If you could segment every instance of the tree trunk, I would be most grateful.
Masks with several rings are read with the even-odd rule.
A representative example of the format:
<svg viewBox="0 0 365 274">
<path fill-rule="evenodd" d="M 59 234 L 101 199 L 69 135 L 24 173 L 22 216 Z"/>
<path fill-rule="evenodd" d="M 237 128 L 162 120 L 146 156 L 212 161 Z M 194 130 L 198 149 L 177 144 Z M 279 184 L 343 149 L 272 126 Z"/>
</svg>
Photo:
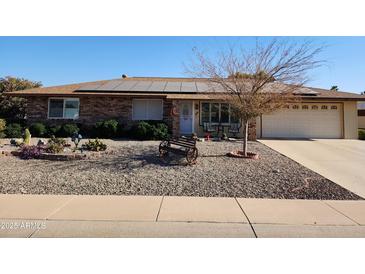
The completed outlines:
<svg viewBox="0 0 365 274">
<path fill-rule="evenodd" d="M 248 121 L 243 121 L 243 153 L 246 158 L 247 156 L 247 148 L 248 132 Z"/>
</svg>

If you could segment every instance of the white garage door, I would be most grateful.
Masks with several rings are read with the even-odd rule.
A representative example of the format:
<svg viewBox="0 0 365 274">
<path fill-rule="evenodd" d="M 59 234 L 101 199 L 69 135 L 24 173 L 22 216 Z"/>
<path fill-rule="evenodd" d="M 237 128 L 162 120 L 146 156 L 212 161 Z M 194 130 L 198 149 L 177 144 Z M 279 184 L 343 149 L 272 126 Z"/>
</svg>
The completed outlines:
<svg viewBox="0 0 365 274">
<path fill-rule="evenodd" d="M 320 104 L 310 103 L 304 104 L 293 104 L 287 106 L 282 110 L 269 115 L 263 115 L 262 120 L 262 137 L 271 138 L 342 138 L 341 115 L 341 104 Z"/>
</svg>

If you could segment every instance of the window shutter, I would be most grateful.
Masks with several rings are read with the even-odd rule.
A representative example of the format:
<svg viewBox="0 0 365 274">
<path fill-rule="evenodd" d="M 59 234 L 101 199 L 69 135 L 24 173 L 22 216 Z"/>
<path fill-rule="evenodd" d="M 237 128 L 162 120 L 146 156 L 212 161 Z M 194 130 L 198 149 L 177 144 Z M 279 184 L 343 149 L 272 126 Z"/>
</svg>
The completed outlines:
<svg viewBox="0 0 365 274">
<path fill-rule="evenodd" d="M 162 101 L 160 100 L 149 100 L 148 103 L 148 120 L 162 120 L 163 118 L 162 111 L 163 113 L 162 106 Z"/>
<path fill-rule="evenodd" d="M 146 120 L 147 116 L 147 105 L 145 100 L 133 100 L 133 120 Z"/>
</svg>

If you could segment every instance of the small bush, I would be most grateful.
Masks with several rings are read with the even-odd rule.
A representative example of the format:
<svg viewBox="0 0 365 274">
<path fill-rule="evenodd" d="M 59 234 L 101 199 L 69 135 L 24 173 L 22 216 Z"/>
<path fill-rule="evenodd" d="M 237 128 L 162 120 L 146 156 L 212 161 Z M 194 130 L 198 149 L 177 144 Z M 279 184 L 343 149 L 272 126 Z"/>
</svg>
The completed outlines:
<svg viewBox="0 0 365 274">
<path fill-rule="evenodd" d="M 52 126 L 48 126 L 47 131 L 47 136 L 50 137 L 54 136 L 59 137 L 62 127 L 61 125 L 50 125 Z"/>
<path fill-rule="evenodd" d="M 60 138 L 56 138 L 53 136 L 48 142 L 46 149 L 47 152 L 50 153 L 58 153 L 62 152 L 66 144 L 66 141 L 64 139 Z"/>
<path fill-rule="evenodd" d="M 5 136 L 5 132 L 4 132 L 6 128 L 6 121 L 4 119 L 0 119 L 0 138 L 4 138 Z"/>
<path fill-rule="evenodd" d="M 37 146 L 35 146 L 23 145 L 20 151 L 20 158 L 23 159 L 36 159 L 40 157 L 42 150 L 42 148 Z"/>
<path fill-rule="evenodd" d="M 139 140 L 143 140 L 152 139 L 153 135 L 152 131 L 152 127 L 149 123 L 142 121 L 137 124 L 133 125 L 130 132 L 131 137 L 135 138 Z"/>
<path fill-rule="evenodd" d="M 358 130 L 358 136 L 360 140 L 365 140 L 365 130 L 360 130 L 362 129 Z"/>
<path fill-rule="evenodd" d="M 83 146 L 84 149 L 92 151 L 105 151 L 107 149 L 107 145 L 105 144 L 97 138 L 94 141 L 90 140 L 85 144 Z"/>
<path fill-rule="evenodd" d="M 30 132 L 28 128 L 26 128 L 24 134 L 24 144 L 26 145 L 30 145 L 31 137 L 31 136 Z"/>
<path fill-rule="evenodd" d="M 95 135 L 100 138 L 112 138 L 117 137 L 118 133 L 119 125 L 118 121 L 111 119 L 112 120 L 107 120 L 99 122 L 96 123 L 95 128 Z"/>
<path fill-rule="evenodd" d="M 60 136 L 58 137 L 69 137 L 73 135 L 74 133 L 78 133 L 79 131 L 79 129 L 77 125 L 75 124 L 64 124 L 61 129 L 58 135 Z"/>
<path fill-rule="evenodd" d="M 168 136 L 168 129 L 167 125 L 163 123 L 159 123 L 158 125 L 152 126 L 153 134 L 155 140 L 163 140 L 167 138 Z"/>
<path fill-rule="evenodd" d="M 22 128 L 20 124 L 16 123 L 11 123 L 13 124 L 10 124 L 6 127 L 5 132 L 6 137 L 11 138 L 22 138 L 23 136 L 22 132 Z"/>
<path fill-rule="evenodd" d="M 90 137 L 88 138 L 95 137 L 96 137 L 95 134 L 94 126 L 85 124 L 78 124 L 79 129 L 80 129 L 79 133 L 85 138 Z"/>
<path fill-rule="evenodd" d="M 141 140 L 157 140 L 166 139 L 168 136 L 168 128 L 166 124 L 162 123 L 151 123 L 143 121 L 142 121 L 137 124 L 133 125 L 130 132 L 131 137 Z"/>
<path fill-rule="evenodd" d="M 42 137 L 46 135 L 47 131 L 46 126 L 42 123 L 39 122 L 32 124 L 29 129 L 32 136 L 37 137 Z"/>
</svg>

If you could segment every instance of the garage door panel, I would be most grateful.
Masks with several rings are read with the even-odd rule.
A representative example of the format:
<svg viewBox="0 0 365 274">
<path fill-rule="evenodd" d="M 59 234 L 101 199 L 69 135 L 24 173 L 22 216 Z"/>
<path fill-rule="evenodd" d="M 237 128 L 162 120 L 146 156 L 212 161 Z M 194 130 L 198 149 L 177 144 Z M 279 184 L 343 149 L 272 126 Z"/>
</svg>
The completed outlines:
<svg viewBox="0 0 365 274">
<path fill-rule="evenodd" d="M 271 138 L 342 138 L 341 115 L 341 104 L 312 104 L 318 106 L 318 109 L 312 109 L 311 104 L 303 104 L 305 105 L 309 105 L 308 109 L 303 109 L 301 104 L 297 110 L 291 106 L 287 109 L 282 110 L 269 115 L 264 115 L 262 118 L 262 137 Z M 322 109 L 321 106 L 327 106 L 327 109 Z M 336 109 L 332 109 L 331 106 L 336 106 Z"/>
</svg>

